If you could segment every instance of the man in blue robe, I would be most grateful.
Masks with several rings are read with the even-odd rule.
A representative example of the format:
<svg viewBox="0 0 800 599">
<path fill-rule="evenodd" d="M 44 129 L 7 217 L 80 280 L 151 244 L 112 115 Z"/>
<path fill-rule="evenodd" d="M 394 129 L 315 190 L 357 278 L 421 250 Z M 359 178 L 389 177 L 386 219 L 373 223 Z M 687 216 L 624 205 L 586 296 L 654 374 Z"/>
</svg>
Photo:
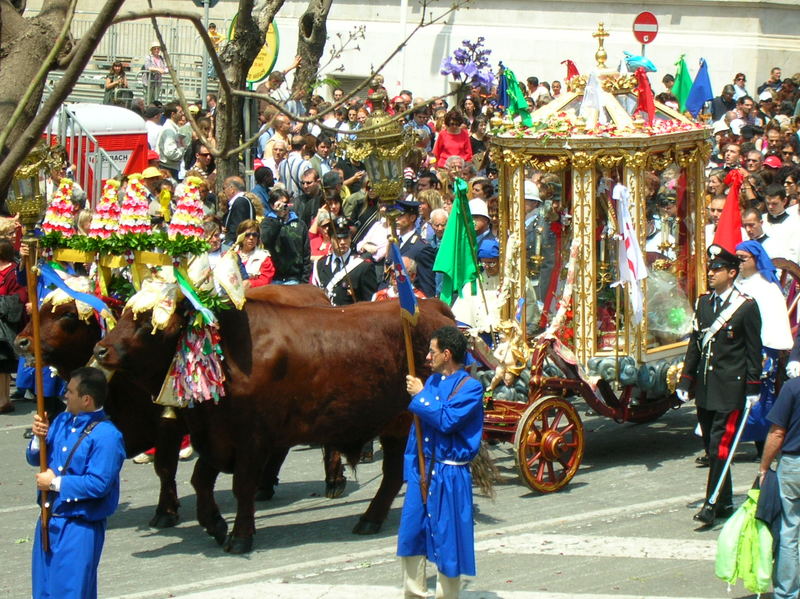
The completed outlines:
<svg viewBox="0 0 800 599">
<path fill-rule="evenodd" d="M 421 432 L 412 426 L 404 457 L 404 476 L 407 486 L 398 539 L 398 554 L 401 558 L 404 578 L 404 597 L 409 598 L 427 597 L 425 570 L 426 559 L 436 564 L 438 570 L 436 597 L 446 599 L 458 597 L 461 574 L 472 576 L 476 574 L 473 535 L 472 482 L 469 464 L 479 451 L 483 425 L 482 386 L 463 369 L 467 346 L 464 336 L 454 327 L 443 327 L 433 333 L 427 358 L 433 372 L 424 385 L 417 377 L 407 376 L 407 390 L 412 396 L 408 409 L 418 416 L 421 424 Z M 421 496 L 417 439 L 417 433 L 423 437 L 424 467 L 429 488 L 424 503 Z"/>
<path fill-rule="evenodd" d="M 119 497 L 119 473 L 126 455 L 121 433 L 107 418 L 103 408 L 107 393 L 106 379 L 100 370 L 85 366 L 73 372 L 66 393 L 66 410 L 54 419 L 52 425 L 35 415 L 33 426 L 34 437 L 27 450 L 27 460 L 31 465 L 39 466 L 39 437 L 46 438 L 48 469 L 36 475 L 37 486 L 50 512 L 48 527 L 50 550 L 45 552 L 41 540 L 41 520 L 36 526 L 32 565 L 32 595 L 34 599 L 95 599 L 97 595 L 97 571 L 105 536 L 106 520 L 117 508 Z"/>
</svg>

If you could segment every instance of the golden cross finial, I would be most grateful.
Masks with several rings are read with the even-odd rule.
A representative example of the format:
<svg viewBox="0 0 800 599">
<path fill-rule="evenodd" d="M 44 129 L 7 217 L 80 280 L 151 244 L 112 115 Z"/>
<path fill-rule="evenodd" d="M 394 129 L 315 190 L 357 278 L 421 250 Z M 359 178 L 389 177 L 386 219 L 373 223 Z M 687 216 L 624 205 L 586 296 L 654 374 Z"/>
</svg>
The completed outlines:
<svg viewBox="0 0 800 599">
<path fill-rule="evenodd" d="M 593 37 L 598 39 L 599 47 L 595 55 L 598 67 L 603 68 L 606 66 L 607 53 L 604 48 L 604 39 L 610 35 L 604 28 L 604 23 L 600 22 L 598 26 L 598 30 L 591 35 Z"/>
</svg>

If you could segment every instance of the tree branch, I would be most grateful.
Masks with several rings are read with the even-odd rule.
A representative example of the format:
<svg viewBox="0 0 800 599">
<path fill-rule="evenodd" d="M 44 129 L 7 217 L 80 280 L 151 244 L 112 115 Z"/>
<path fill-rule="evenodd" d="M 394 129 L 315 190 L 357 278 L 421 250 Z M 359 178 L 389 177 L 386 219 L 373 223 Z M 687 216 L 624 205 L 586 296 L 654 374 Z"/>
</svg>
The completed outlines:
<svg viewBox="0 0 800 599">
<path fill-rule="evenodd" d="M 74 60 L 65 71 L 63 77 L 55 86 L 47 99 L 22 134 L 14 140 L 7 154 L 0 165 L 0 182 L 6 182 L 11 178 L 18 164 L 20 164 L 41 137 L 42 132 L 71 91 L 74 84 L 89 61 L 104 34 L 125 0 L 107 0 L 97 17 L 81 40 Z"/>
</svg>

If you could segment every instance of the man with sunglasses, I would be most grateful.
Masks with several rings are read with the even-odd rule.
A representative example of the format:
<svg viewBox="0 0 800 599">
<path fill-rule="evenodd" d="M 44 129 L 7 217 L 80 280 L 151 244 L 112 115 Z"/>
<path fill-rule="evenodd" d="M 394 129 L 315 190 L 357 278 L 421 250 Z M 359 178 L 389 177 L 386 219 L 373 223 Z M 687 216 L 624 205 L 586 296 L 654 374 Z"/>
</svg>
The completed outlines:
<svg viewBox="0 0 800 599">
<path fill-rule="evenodd" d="M 755 404 L 760 397 L 761 353 L 761 316 L 756 302 L 743 294 L 733 285 L 740 268 L 739 258 L 715 242 L 708 249 L 708 281 L 710 292 L 699 297 L 696 303 L 692 331 L 688 344 L 677 392 L 680 401 L 687 402 L 693 397 L 696 401 L 698 419 L 710 465 L 704 505 L 693 517 L 704 526 L 711 526 L 717 518 L 728 518 L 733 512 L 732 484 L 730 472 L 726 474 L 715 503 L 710 502 L 732 447 L 733 438 L 741 422 L 745 401 Z"/>
</svg>

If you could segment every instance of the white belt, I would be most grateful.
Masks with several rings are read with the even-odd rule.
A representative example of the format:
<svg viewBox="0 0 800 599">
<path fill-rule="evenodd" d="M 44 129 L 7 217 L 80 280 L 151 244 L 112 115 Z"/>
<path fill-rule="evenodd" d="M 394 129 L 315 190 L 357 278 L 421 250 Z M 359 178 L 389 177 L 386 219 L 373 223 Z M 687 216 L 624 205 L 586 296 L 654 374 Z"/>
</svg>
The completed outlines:
<svg viewBox="0 0 800 599">
<path fill-rule="evenodd" d="M 471 461 L 463 461 L 443 460 L 436 460 L 440 463 L 446 465 L 456 466 L 460 466 L 469 465 Z"/>
</svg>

